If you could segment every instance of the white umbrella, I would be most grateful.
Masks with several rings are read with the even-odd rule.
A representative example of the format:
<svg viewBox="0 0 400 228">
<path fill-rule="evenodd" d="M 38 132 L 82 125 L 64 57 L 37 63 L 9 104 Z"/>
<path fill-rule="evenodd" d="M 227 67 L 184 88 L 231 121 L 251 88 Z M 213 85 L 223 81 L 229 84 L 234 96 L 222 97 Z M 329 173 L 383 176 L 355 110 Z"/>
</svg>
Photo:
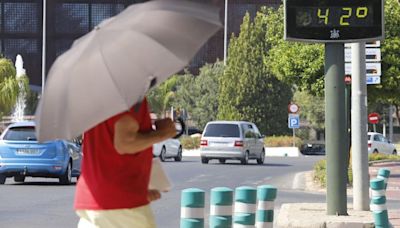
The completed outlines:
<svg viewBox="0 0 400 228">
<path fill-rule="evenodd" d="M 50 70 L 44 93 L 36 110 L 37 136 L 40 141 L 62 138 L 70 139 L 77 136 L 90 128 L 116 114 L 129 109 L 136 103 L 142 100 L 145 94 L 151 86 L 161 83 L 173 74 L 184 68 L 202 46 L 221 26 L 218 9 L 208 5 L 184 1 L 161 0 L 132 5 L 118 15 L 102 22 L 94 30 L 75 41 L 70 49 L 57 58 Z"/>
</svg>

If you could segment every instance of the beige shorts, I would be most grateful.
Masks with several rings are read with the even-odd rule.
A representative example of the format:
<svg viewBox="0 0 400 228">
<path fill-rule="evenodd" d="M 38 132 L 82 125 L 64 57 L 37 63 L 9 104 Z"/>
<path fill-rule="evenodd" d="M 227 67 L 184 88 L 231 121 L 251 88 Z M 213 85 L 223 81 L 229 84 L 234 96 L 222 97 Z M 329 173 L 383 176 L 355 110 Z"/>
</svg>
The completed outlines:
<svg viewBox="0 0 400 228">
<path fill-rule="evenodd" d="M 76 212 L 80 219 L 78 224 L 78 228 L 155 228 L 156 226 L 153 214 L 149 205 L 146 205 L 141 207 L 129 209 L 102 210 L 77 210 Z"/>
</svg>

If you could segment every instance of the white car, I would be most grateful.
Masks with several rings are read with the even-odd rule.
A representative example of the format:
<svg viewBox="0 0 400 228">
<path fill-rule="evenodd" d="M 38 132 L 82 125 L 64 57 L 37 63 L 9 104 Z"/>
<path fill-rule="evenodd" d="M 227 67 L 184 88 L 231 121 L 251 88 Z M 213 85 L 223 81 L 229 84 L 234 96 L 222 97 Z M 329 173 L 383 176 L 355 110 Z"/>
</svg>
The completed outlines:
<svg viewBox="0 0 400 228">
<path fill-rule="evenodd" d="M 397 153 L 397 151 L 395 145 L 389 141 L 386 137 L 379 133 L 373 132 L 368 132 L 368 153 L 378 153 L 391 154 L 396 155 Z"/>
<path fill-rule="evenodd" d="M 182 146 L 179 140 L 177 139 L 167 139 L 167 140 L 157 143 L 153 145 L 153 156 L 155 157 L 159 157 L 161 161 L 164 161 L 169 158 L 174 158 L 175 161 L 181 161 L 182 159 Z"/>
<path fill-rule="evenodd" d="M 209 160 L 214 159 L 219 160 L 220 163 L 225 163 L 226 160 L 231 159 L 238 160 L 243 164 L 248 164 L 249 159 L 255 159 L 258 164 L 264 164 L 265 152 L 263 138 L 264 138 L 260 133 L 257 127 L 254 123 L 243 121 L 212 121 L 207 124 L 201 138 L 200 146 L 201 162 L 207 164 Z"/>
</svg>

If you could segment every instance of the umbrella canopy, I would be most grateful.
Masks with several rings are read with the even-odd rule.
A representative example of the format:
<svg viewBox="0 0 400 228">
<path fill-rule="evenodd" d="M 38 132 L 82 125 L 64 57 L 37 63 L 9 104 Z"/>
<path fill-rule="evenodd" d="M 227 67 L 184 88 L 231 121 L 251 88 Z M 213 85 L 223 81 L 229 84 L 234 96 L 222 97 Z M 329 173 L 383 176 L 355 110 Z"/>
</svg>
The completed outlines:
<svg viewBox="0 0 400 228">
<path fill-rule="evenodd" d="M 221 26 L 218 9 L 212 6 L 193 2 L 174 0 L 160 0 L 132 5 L 116 16 L 104 21 L 89 33 L 75 41 L 70 49 L 56 59 L 49 72 L 45 89 L 36 111 L 37 135 L 39 141 L 64 138 L 71 139 L 112 116 L 130 108 L 136 103 L 141 101 L 149 88 L 162 82 L 170 76 L 184 68 L 202 46 Z"/>
</svg>

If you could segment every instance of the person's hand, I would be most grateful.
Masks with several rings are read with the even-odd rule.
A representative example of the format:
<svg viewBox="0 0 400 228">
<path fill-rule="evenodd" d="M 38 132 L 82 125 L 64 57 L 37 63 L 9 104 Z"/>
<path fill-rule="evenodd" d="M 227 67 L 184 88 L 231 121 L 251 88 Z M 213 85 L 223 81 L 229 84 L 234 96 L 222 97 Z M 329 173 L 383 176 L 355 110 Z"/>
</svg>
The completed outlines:
<svg viewBox="0 0 400 228">
<path fill-rule="evenodd" d="M 167 138 L 171 138 L 175 136 L 177 134 L 174 122 L 169 118 L 163 118 L 165 119 L 160 119 L 155 121 L 156 131 L 159 131 L 162 135 L 163 137 Z"/>
<path fill-rule="evenodd" d="M 161 198 L 161 193 L 157 190 L 149 190 L 147 196 L 148 200 L 151 202 L 157 200 Z"/>
</svg>

